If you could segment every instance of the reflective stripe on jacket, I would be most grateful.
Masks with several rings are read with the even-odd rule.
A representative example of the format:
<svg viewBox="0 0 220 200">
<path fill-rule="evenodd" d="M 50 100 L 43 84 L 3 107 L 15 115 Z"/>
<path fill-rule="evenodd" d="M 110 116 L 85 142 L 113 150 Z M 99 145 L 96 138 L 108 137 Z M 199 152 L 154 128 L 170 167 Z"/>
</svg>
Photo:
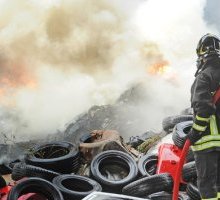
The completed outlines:
<svg viewBox="0 0 220 200">
<path fill-rule="evenodd" d="M 208 135 L 203 136 L 200 140 L 197 141 L 193 147 L 192 145 L 192 150 L 195 151 L 199 151 L 207 149 L 214 147 L 220 147 L 220 132 L 218 130 L 215 114 L 210 117 L 210 134 Z"/>
</svg>

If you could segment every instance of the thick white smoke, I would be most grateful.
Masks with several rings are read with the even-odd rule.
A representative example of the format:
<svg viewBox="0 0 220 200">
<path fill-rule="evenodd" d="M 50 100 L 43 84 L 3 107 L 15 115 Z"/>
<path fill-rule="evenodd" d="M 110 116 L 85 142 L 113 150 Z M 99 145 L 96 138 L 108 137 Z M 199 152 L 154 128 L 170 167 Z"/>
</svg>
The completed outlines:
<svg viewBox="0 0 220 200">
<path fill-rule="evenodd" d="M 140 1 L 126 0 L 55 0 L 40 1 L 36 0 L 24 0 L 14 1 L 0 0 L 0 60 L 1 66 L 0 73 L 0 85 L 1 105 L 17 113 L 19 120 L 19 126 L 16 130 L 17 137 L 27 135 L 51 133 L 63 127 L 64 124 L 93 105 L 100 105 L 112 103 L 119 97 L 122 92 L 133 84 L 141 81 L 146 87 L 146 94 L 150 96 L 149 100 L 138 105 L 136 110 L 140 117 L 146 119 L 146 123 L 139 126 L 158 129 L 164 116 L 177 113 L 183 108 L 189 105 L 189 88 L 193 78 L 195 55 L 195 47 L 199 37 L 207 32 L 214 32 L 205 23 L 203 19 L 203 13 L 205 1 L 197 0 L 193 1 L 157 0 Z M 152 73 L 148 69 L 159 62 L 166 62 L 169 66 L 164 69 Z"/>
<path fill-rule="evenodd" d="M 152 100 L 145 105 L 145 112 L 146 110 L 152 115 L 145 119 L 151 128 L 156 128 L 161 125 L 157 123 L 167 115 L 178 114 L 181 109 L 190 106 L 190 88 L 194 78 L 194 74 L 196 70 L 196 46 L 201 36 L 209 32 L 219 34 L 214 26 L 208 26 L 203 17 L 206 4 L 205 0 L 199 1 L 201 0 L 192 1 L 188 0 L 184 1 L 166 0 L 168 1 L 158 0 L 148 0 L 141 4 L 137 12 L 136 18 L 134 20 L 142 37 L 157 44 L 165 59 L 169 61 L 170 71 L 166 74 L 170 76 L 172 73 L 175 77 L 175 82 L 169 82 L 169 78 L 168 79 L 164 76 L 165 80 L 157 77 L 150 78 L 150 87 L 148 83 L 148 90 L 152 95 Z M 142 106 L 139 111 L 143 110 Z"/>
</svg>

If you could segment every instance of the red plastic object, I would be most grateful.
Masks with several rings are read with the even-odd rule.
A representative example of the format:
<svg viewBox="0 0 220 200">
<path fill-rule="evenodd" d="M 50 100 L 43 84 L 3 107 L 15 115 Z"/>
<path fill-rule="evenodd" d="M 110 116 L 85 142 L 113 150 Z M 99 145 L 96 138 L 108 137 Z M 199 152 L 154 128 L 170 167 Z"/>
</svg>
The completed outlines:
<svg viewBox="0 0 220 200">
<path fill-rule="evenodd" d="M 186 156 L 186 155 L 188 152 L 189 148 L 191 144 L 189 139 L 187 139 L 182 150 L 179 162 L 177 166 L 176 172 L 173 181 L 174 179 L 173 194 L 172 200 L 178 200 L 179 188 L 180 183 L 182 179 L 182 174 L 181 174 L 184 163 Z"/>
<path fill-rule="evenodd" d="M 6 187 L 0 189 L 0 198 L 2 200 L 6 199 L 4 197 L 7 196 L 7 194 L 10 192 L 11 189 L 11 186 L 6 186 Z M 7 199 L 7 198 L 6 198 Z"/>
<path fill-rule="evenodd" d="M 46 200 L 46 198 L 38 194 L 32 193 L 28 193 L 28 194 L 23 195 L 17 199 L 20 200 L 27 200 L 31 199 L 32 200 Z M 13 186 L 7 186 L 1 189 L 0 190 L 0 200 L 7 200 L 8 194 L 10 191 L 12 187 Z"/>
<path fill-rule="evenodd" d="M 181 154 L 182 153 L 182 149 L 181 149 L 176 146 L 172 144 L 163 144 L 159 147 L 158 158 L 158 162 L 157 169 L 156 173 L 158 174 L 165 173 L 169 173 L 173 178 L 173 180 L 175 180 L 178 163 L 179 163 Z M 184 183 L 184 182 L 181 178 L 181 182 Z"/>
</svg>

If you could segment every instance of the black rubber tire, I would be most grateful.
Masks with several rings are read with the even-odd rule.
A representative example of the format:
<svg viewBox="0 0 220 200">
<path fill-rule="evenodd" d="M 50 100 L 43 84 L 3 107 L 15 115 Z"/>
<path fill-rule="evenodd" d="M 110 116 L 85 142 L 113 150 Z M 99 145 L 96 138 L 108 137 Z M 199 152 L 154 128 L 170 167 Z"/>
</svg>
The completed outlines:
<svg viewBox="0 0 220 200">
<path fill-rule="evenodd" d="M 156 174 L 157 165 L 158 161 L 158 155 L 156 154 L 147 154 L 143 156 L 139 159 L 138 163 L 138 167 L 139 173 L 143 176 L 151 176 L 155 174 Z"/>
<path fill-rule="evenodd" d="M 13 187 L 9 193 L 7 200 L 16 200 L 21 196 L 28 193 L 35 193 L 40 194 L 44 196 L 49 200 L 64 200 L 62 195 L 60 191 L 51 183 L 45 180 L 38 178 L 29 178 L 31 179 L 27 179 L 20 182 Z"/>
<path fill-rule="evenodd" d="M 20 163 L 25 161 L 23 160 L 15 159 L 17 160 L 14 160 L 8 164 L 8 167 L 12 169 L 10 170 L 12 170 L 15 164 Z"/>
<path fill-rule="evenodd" d="M 183 122 L 176 124 L 175 128 L 173 129 L 173 133 L 172 137 L 174 144 L 180 148 L 183 148 L 184 145 L 186 140 L 187 135 L 191 128 L 193 123 L 193 121 L 185 121 L 187 122 Z"/>
<path fill-rule="evenodd" d="M 189 196 L 192 200 L 201 200 L 200 194 L 198 189 L 194 184 L 190 183 L 188 183 L 187 186 L 186 191 Z"/>
<path fill-rule="evenodd" d="M 179 192 L 179 199 L 177 200 L 191 200 L 191 199 L 186 192 Z"/>
<path fill-rule="evenodd" d="M 12 170 L 8 165 L 4 164 L 3 164 L 1 165 L 0 166 L 0 174 L 5 175 L 7 174 L 11 174 Z"/>
<path fill-rule="evenodd" d="M 160 192 L 159 192 L 149 195 L 148 198 L 152 200 L 172 200 L 172 194 L 164 191 Z M 179 192 L 178 200 L 190 200 L 189 196 L 186 194 L 182 192 Z"/>
<path fill-rule="evenodd" d="M 172 194 L 169 193 L 164 191 L 162 191 L 160 192 L 154 193 L 149 195 L 148 198 L 152 200 L 172 200 Z"/>
<path fill-rule="evenodd" d="M 6 185 L 6 181 L 5 180 L 1 175 L 0 173 L 0 189 L 5 187 Z"/>
<path fill-rule="evenodd" d="M 110 192 L 120 193 L 123 186 L 124 186 L 136 179 L 136 178 L 138 174 L 138 170 L 137 165 L 134 159 L 128 154 L 120 151 L 113 150 L 109 150 L 101 153 L 95 156 L 95 157 L 92 161 L 90 168 L 91 173 L 91 177 L 101 184 L 103 191 Z M 118 180 L 112 180 L 108 178 L 105 177 L 100 170 L 103 170 L 104 166 L 111 166 L 112 164 L 127 170 L 127 173 L 122 179 Z"/>
<path fill-rule="evenodd" d="M 81 176 L 75 175 L 60 175 L 53 179 L 53 184 L 60 190 L 63 195 L 64 199 L 77 199 L 75 200 L 81 199 L 93 192 L 96 191 L 102 191 L 102 189 L 101 185 L 97 182 L 89 178 Z"/>
<path fill-rule="evenodd" d="M 196 161 L 194 161 L 184 164 L 182 172 L 182 177 L 185 182 L 190 182 L 194 181 L 197 177 L 195 162 Z"/>
<path fill-rule="evenodd" d="M 87 133 L 83 135 L 80 137 L 80 143 L 91 143 L 92 141 L 92 135 L 89 133 Z"/>
<path fill-rule="evenodd" d="M 25 163 L 18 163 L 14 165 L 13 169 L 12 174 L 11 176 L 14 181 L 17 181 L 25 177 L 36 177 L 41 178 L 46 180 L 51 181 L 57 176 L 61 174 L 58 173 L 53 171 L 48 170 L 38 167 L 30 165 L 26 165 Z"/>
<path fill-rule="evenodd" d="M 157 192 L 164 191 L 172 191 L 173 184 L 173 180 L 170 174 L 166 173 L 162 174 L 159 174 L 148 177 L 145 177 L 135 181 L 125 186 L 122 191 L 123 193 L 124 194 L 132 196 L 141 197 L 152 194 Z"/>
<path fill-rule="evenodd" d="M 193 108 L 187 108 L 183 110 L 179 113 L 182 115 L 193 115 L 194 111 L 193 113 Z"/>
<path fill-rule="evenodd" d="M 68 142 L 52 142 L 54 143 L 49 143 L 35 146 L 25 157 L 25 161 L 26 163 L 31 165 L 40 167 L 60 173 L 65 174 L 67 174 L 78 171 L 79 167 L 79 156 L 80 154 L 78 149 L 79 148 Z M 55 152 L 55 156 L 50 157 L 52 156 L 50 155 L 54 155 L 54 150 Z M 56 155 L 57 152 L 58 155 Z"/>
<path fill-rule="evenodd" d="M 194 155 L 194 154 L 191 148 L 189 148 L 189 150 L 186 156 L 186 160 L 187 164 L 189 162 L 191 162 L 195 160 Z"/>
<path fill-rule="evenodd" d="M 182 122 L 189 121 L 193 120 L 193 116 L 191 115 L 175 115 L 177 116 L 173 116 L 167 117 L 163 120 L 162 125 L 164 131 L 167 132 L 171 132 L 175 125 Z"/>
</svg>

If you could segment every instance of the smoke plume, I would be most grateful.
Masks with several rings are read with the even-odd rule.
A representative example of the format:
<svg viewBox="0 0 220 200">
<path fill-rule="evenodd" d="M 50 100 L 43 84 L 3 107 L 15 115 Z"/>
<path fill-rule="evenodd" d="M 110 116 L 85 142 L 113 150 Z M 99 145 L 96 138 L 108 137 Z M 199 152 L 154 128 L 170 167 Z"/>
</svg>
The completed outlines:
<svg viewBox="0 0 220 200">
<path fill-rule="evenodd" d="M 133 85 L 140 82 L 145 86 L 148 98 L 136 106 L 141 118 L 146 118 L 146 123 L 140 126 L 158 129 L 162 118 L 169 114 L 173 114 L 189 105 L 189 87 L 193 77 L 195 55 L 194 51 L 196 43 L 202 34 L 215 31 L 207 26 L 203 19 L 203 12 L 205 1 L 197 0 L 193 1 L 157 0 L 111 0 L 52 0 L 45 1 L 33 0 L 18 0 L 12 1 L 0 0 L 0 104 L 5 113 L 10 113 L 14 116 L 13 120 L 6 121 L 3 125 L 13 124 L 13 133 L 18 138 L 29 138 L 38 135 L 43 135 L 54 132 L 58 129 L 62 129 L 67 122 L 93 105 L 102 105 L 112 103 L 119 97 L 121 93 Z"/>
</svg>

